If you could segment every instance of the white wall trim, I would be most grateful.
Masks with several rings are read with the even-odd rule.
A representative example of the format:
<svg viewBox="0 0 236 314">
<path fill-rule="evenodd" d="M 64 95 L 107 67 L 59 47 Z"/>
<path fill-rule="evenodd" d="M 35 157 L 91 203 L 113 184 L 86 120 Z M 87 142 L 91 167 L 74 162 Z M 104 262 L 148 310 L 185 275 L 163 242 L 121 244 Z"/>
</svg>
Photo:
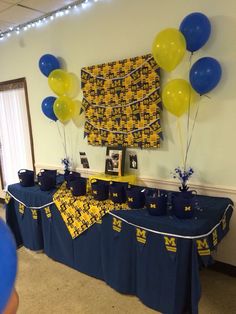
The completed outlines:
<svg viewBox="0 0 236 314">
<path fill-rule="evenodd" d="M 236 202 L 236 187 L 220 186 L 216 185 L 212 186 L 199 184 L 193 184 L 192 185 L 190 181 L 190 189 L 195 190 L 199 193 L 198 194 L 213 196 L 226 197 L 230 198 Z M 152 187 L 169 190 L 178 190 L 179 185 L 176 181 L 170 180 L 161 180 L 148 177 L 137 177 L 137 185 L 147 186 Z M 44 164 L 34 164 L 37 172 L 41 169 L 58 169 L 59 172 L 63 172 L 63 166 Z M 79 167 L 75 170 L 81 173 L 81 175 L 86 177 L 99 174 L 101 172 L 97 170 L 85 169 Z"/>
</svg>

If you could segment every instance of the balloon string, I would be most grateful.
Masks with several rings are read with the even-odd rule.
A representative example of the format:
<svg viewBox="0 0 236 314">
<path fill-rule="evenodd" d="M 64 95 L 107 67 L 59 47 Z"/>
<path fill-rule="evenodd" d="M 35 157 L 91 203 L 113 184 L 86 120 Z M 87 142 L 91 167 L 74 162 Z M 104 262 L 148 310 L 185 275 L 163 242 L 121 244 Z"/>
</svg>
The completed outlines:
<svg viewBox="0 0 236 314">
<path fill-rule="evenodd" d="M 209 99 L 211 99 L 211 97 L 209 95 L 205 94 L 199 96 L 203 96 Z"/>
<path fill-rule="evenodd" d="M 56 122 L 59 135 L 61 139 L 63 147 L 65 153 L 66 155 L 66 150 L 65 143 L 64 143 L 62 135 L 59 127 L 58 122 Z"/>
<path fill-rule="evenodd" d="M 186 144 L 186 148 L 184 160 L 183 166 L 184 164 L 184 172 L 186 169 L 187 160 L 189 148 L 189 137 L 190 121 L 190 112 L 191 96 L 191 87 L 189 87 L 189 93 L 188 108 L 187 121 Z M 191 52 L 189 59 L 189 72 L 190 72 L 192 61 L 193 52 L 192 54 Z"/>
<path fill-rule="evenodd" d="M 176 120 L 177 124 L 177 127 L 179 139 L 181 151 L 181 155 L 183 164 L 184 164 L 184 151 L 183 144 L 182 131 L 180 121 L 178 117 L 177 118 L 177 122 Z"/>
<path fill-rule="evenodd" d="M 63 132 L 65 147 L 65 157 L 67 158 L 68 157 L 67 154 L 67 149 L 66 136 L 65 126 L 63 123 Z"/>
<path fill-rule="evenodd" d="M 190 137 L 186 151 L 186 156 L 187 156 L 190 146 L 192 140 L 193 132 L 193 131 L 195 127 L 196 119 L 198 115 L 199 109 L 200 107 L 198 102 L 197 109 L 195 115 L 193 124 L 191 132 Z M 185 161 L 186 163 L 186 160 Z"/>
</svg>

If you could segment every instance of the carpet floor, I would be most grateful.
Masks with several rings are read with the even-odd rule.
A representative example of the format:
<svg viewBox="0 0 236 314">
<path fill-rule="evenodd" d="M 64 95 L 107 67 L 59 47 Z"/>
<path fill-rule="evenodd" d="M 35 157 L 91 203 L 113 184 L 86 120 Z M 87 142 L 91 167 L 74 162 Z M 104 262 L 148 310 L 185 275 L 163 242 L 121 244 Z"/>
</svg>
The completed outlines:
<svg viewBox="0 0 236 314">
<path fill-rule="evenodd" d="M 20 304 L 18 314 L 111 314 L 149 314 L 157 312 L 145 306 L 134 296 L 123 295 L 115 291 L 104 282 L 88 276 L 52 260 L 42 253 L 36 253 L 23 248 L 18 251 L 19 265 L 16 287 L 20 297 Z M 199 307 L 200 314 L 236 314 L 236 278 L 232 277 L 210 270 L 205 269 L 201 272 L 202 296 Z"/>
<path fill-rule="evenodd" d="M 122 295 L 111 288 L 104 282 L 88 276 L 66 266 L 56 262 L 49 258 L 44 253 L 36 253 L 22 247 L 18 251 L 18 256 L 19 262 L 16 286 L 20 299 L 18 314 L 118 314 L 146 314 L 159 313 L 142 304 L 137 297 L 133 296 Z M 199 314 L 236 314 L 236 278 L 211 270 L 206 269 L 201 272 L 202 295 L 199 306 Z M 3 211 L 0 209 L 0 216 L 4 216 Z"/>
</svg>

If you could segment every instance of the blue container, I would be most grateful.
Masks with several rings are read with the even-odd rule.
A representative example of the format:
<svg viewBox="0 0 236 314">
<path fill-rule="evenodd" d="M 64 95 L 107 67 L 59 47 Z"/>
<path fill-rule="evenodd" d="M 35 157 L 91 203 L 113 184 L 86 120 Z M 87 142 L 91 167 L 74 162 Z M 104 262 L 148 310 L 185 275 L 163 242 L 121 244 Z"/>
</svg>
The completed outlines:
<svg viewBox="0 0 236 314">
<path fill-rule="evenodd" d="M 75 180 L 71 181 L 70 182 L 70 188 L 74 196 L 81 196 L 86 195 L 86 190 L 87 182 L 86 178 L 78 177 Z"/>
<path fill-rule="evenodd" d="M 109 183 L 110 182 L 101 180 L 97 180 L 93 182 L 92 181 L 91 186 L 92 194 L 95 200 L 103 201 L 104 200 L 108 199 L 109 195 Z"/>
<path fill-rule="evenodd" d="M 45 169 L 41 169 L 40 172 L 41 174 L 46 173 L 48 175 L 52 175 L 50 176 L 56 177 L 57 173 L 57 170 Z"/>
<path fill-rule="evenodd" d="M 183 192 L 175 193 L 173 196 L 172 202 L 173 208 L 173 212 L 175 216 L 181 219 L 183 219 L 192 218 L 194 214 L 194 201 L 195 193 L 192 192 L 194 191 L 181 191 Z"/>
<path fill-rule="evenodd" d="M 48 191 L 56 187 L 56 182 L 57 170 L 53 170 L 41 169 L 37 176 L 38 178 L 38 183 L 42 191 Z"/>
<path fill-rule="evenodd" d="M 81 174 L 80 176 L 80 173 L 72 171 L 68 172 L 68 173 L 64 175 L 66 182 L 67 189 L 68 188 L 72 187 L 71 186 L 71 182 L 79 178 L 80 178 Z"/>
<path fill-rule="evenodd" d="M 124 182 L 111 182 L 109 188 L 110 199 L 115 203 L 122 203 L 126 202 L 126 192 L 125 192 L 128 187 L 128 183 Z"/>
<path fill-rule="evenodd" d="M 129 207 L 133 209 L 137 208 L 143 208 L 145 204 L 145 196 L 144 191 L 146 190 L 142 187 L 134 186 L 132 186 L 128 188 L 127 187 L 126 192 L 127 202 Z"/>
<path fill-rule="evenodd" d="M 24 187 L 29 187 L 34 185 L 34 171 L 25 169 L 21 169 L 18 171 L 18 175 L 20 182 L 20 184 Z"/>
<path fill-rule="evenodd" d="M 152 195 L 146 195 L 146 206 L 148 211 L 150 215 L 157 216 L 166 215 L 167 211 L 167 196 L 166 194 L 161 192 L 162 193 L 156 193 Z"/>
</svg>

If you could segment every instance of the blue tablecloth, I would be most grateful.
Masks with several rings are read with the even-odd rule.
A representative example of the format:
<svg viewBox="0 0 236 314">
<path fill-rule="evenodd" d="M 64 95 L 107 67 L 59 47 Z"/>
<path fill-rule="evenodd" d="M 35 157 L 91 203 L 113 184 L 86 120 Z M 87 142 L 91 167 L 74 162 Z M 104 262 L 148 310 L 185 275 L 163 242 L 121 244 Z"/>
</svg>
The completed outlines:
<svg viewBox="0 0 236 314">
<path fill-rule="evenodd" d="M 42 250 L 53 259 L 89 275 L 103 280 L 119 292 L 137 295 L 143 303 L 152 308 L 167 314 L 198 313 L 198 303 L 200 295 L 199 267 L 210 262 L 209 251 L 215 248 L 228 231 L 230 218 L 232 214 L 232 203 L 231 199 L 202 196 L 197 196 L 198 209 L 195 219 L 181 220 L 172 215 L 171 210 L 168 216 L 156 217 L 150 216 L 146 209 L 123 211 L 114 211 L 104 216 L 101 223 L 96 223 L 73 241 L 57 208 L 52 202 L 52 196 L 55 191 L 47 192 L 40 191 L 38 186 L 24 188 L 17 184 L 8 186 L 9 194 L 13 196 L 8 204 L 6 213 L 7 221 L 15 236 L 18 246 L 23 245 L 32 250 Z M 19 210 L 19 203 L 26 205 L 23 212 Z M 50 216 L 43 208 L 50 206 Z M 31 209 L 37 210 L 37 220 Z"/>
</svg>

